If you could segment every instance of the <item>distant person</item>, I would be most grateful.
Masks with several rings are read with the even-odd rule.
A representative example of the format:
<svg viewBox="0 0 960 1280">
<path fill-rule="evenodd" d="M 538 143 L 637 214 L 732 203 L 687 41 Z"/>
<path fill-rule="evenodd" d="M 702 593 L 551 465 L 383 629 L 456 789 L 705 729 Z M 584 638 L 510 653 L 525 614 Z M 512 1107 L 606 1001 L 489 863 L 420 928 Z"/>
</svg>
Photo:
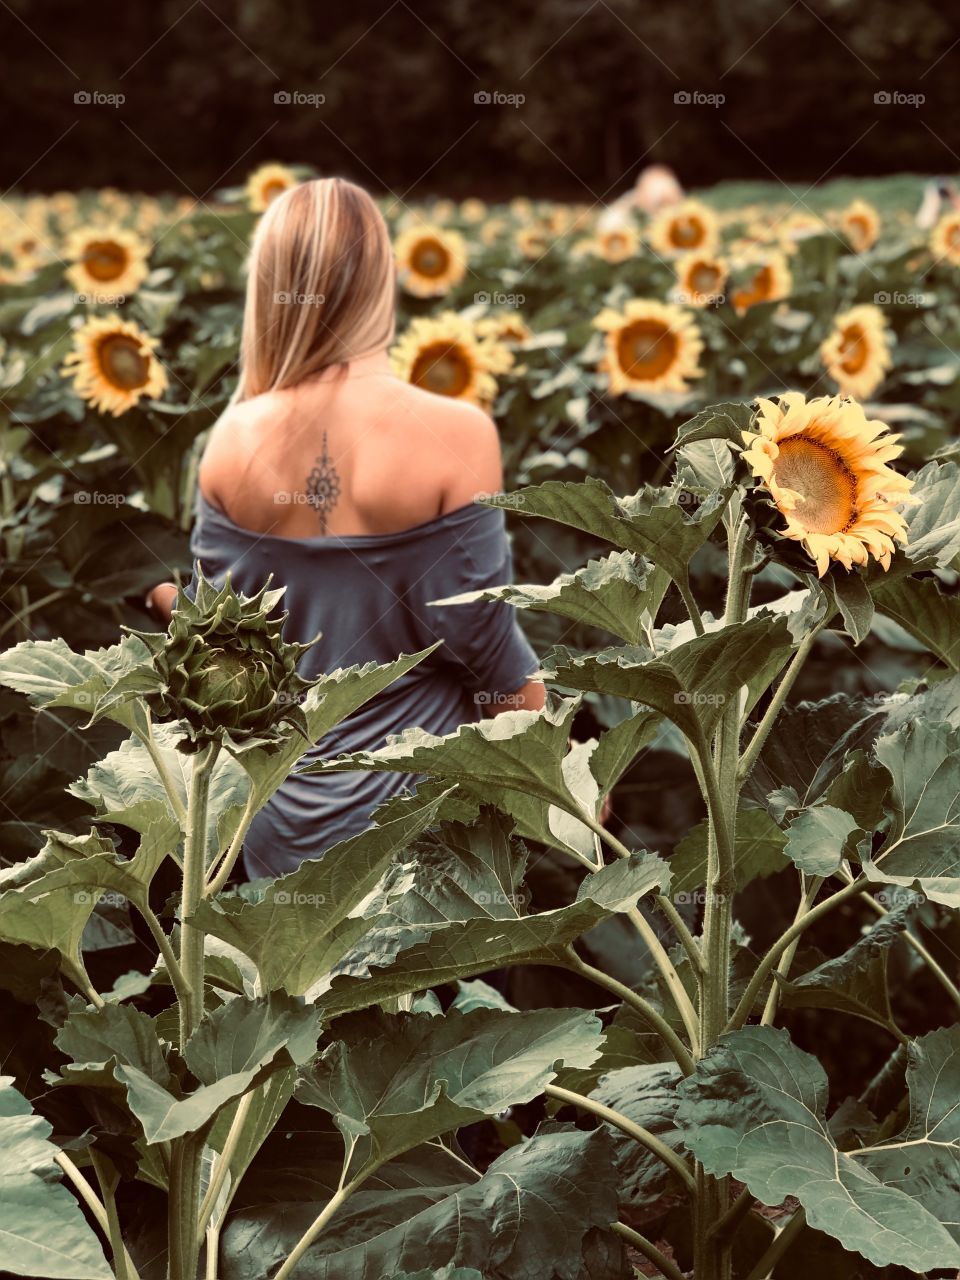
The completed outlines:
<svg viewBox="0 0 960 1280">
<path fill-rule="evenodd" d="M 637 214 L 649 217 L 684 200 L 684 190 L 672 169 L 662 164 L 654 164 L 643 169 L 630 190 L 626 192 L 605 209 L 598 219 L 598 230 L 614 230 L 631 223 Z"/>
<path fill-rule="evenodd" d="M 926 184 L 921 204 L 915 218 L 916 225 L 920 230 L 930 231 L 939 219 L 947 204 L 951 210 L 960 210 L 960 197 L 953 183 L 945 179 L 935 179 Z"/>
<path fill-rule="evenodd" d="M 308 679 L 352 664 L 385 663 L 443 640 L 436 651 L 340 724 L 306 755 L 311 760 L 382 746 L 388 736 L 416 726 L 441 736 L 496 711 L 543 708 L 545 686 L 533 676 L 540 666 L 509 605 L 497 603 L 429 607 L 432 601 L 510 581 L 511 560 L 502 510 L 478 505 L 473 499 L 503 487 L 497 427 L 480 408 L 421 389 L 396 377 L 387 358 L 395 327 L 395 269 L 388 229 L 367 192 L 341 179 L 328 178 L 299 185 L 275 199 L 264 213 L 252 245 L 245 306 L 238 394 L 213 428 L 199 469 L 198 515 L 190 546 L 205 575 L 219 585 L 230 572 L 235 589 L 253 596 L 272 573 L 274 586 L 285 586 L 286 640 L 301 642 L 322 638 L 301 660 L 300 671 Z M 369 826 L 371 810 L 410 783 L 403 773 L 357 772 L 290 776 L 256 818 L 243 848 L 244 868 L 250 878 L 279 876 Z M 162 583 L 149 594 L 151 609 L 166 623 L 176 588 Z"/>
</svg>

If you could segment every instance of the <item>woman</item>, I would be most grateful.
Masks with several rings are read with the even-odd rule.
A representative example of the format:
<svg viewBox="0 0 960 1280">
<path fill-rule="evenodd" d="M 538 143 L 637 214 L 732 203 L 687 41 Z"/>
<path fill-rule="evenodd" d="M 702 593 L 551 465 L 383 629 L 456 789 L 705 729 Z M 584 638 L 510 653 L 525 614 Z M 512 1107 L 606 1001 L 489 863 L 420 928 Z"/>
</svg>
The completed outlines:
<svg viewBox="0 0 960 1280">
<path fill-rule="evenodd" d="M 242 336 L 240 381 L 235 399 L 212 430 L 201 465 L 192 552 L 206 576 L 220 584 L 229 570 L 235 589 L 253 595 L 272 573 L 274 586 L 285 586 L 286 639 L 303 642 L 323 636 L 300 664 L 305 677 L 371 661 L 384 663 L 442 640 L 441 648 L 322 739 L 309 758 L 381 746 L 387 736 L 414 726 L 442 735 L 490 710 L 540 709 L 545 701 L 536 656 L 521 634 L 509 605 L 429 606 L 435 600 L 508 581 L 511 567 L 502 511 L 475 505 L 473 499 L 503 486 L 497 428 L 481 409 L 415 388 L 392 375 L 387 353 L 395 333 L 394 257 L 385 223 L 369 194 L 343 179 L 322 179 L 293 188 L 269 206 L 253 239 Z M 373 809 L 410 782 L 403 774 L 357 772 L 289 777 L 254 822 L 243 850 L 248 877 L 278 876 L 366 827 Z M 176 590 L 167 582 L 151 591 L 150 605 L 167 620 Z"/>
</svg>

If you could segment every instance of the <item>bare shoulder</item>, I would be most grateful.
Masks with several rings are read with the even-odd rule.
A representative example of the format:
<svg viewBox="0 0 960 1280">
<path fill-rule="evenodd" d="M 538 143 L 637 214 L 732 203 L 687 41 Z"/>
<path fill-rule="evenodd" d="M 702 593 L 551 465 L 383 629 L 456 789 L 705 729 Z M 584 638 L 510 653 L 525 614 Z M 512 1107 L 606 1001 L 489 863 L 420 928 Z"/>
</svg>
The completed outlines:
<svg viewBox="0 0 960 1280">
<path fill-rule="evenodd" d="M 277 407 L 269 402 L 274 398 L 266 395 L 227 407 L 212 428 L 208 437 L 199 469 L 200 486 L 206 496 L 216 502 L 219 495 L 232 492 L 262 443 L 264 434 L 276 415 Z"/>
<path fill-rule="evenodd" d="M 450 510 L 471 502 L 478 494 L 494 492 L 502 487 L 503 479 L 499 434 L 496 425 L 485 411 L 470 403 L 441 396 L 404 384 L 403 393 L 397 398 L 400 417 L 411 438 L 418 439 L 422 456 L 430 458 L 430 468 L 443 494 L 443 508 Z"/>
</svg>

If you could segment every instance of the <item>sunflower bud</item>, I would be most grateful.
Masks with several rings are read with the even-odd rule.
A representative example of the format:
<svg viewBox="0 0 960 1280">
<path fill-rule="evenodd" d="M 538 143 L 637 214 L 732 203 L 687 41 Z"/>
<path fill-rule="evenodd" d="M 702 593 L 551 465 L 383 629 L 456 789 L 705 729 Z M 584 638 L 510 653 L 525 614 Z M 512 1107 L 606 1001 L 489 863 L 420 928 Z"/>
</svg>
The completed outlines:
<svg viewBox="0 0 960 1280">
<path fill-rule="evenodd" d="M 292 726 L 307 738 L 307 724 L 300 702 L 311 683 L 297 675 L 298 660 L 311 645 L 286 643 L 281 632 L 287 615 L 274 613 L 284 591 L 263 589 L 253 598 L 236 594 L 229 580 L 218 590 L 198 573 L 195 600 L 180 592 L 166 635 L 136 632 L 151 650 L 156 687 L 143 696 L 157 720 L 181 722 L 187 733 L 180 749 L 194 752 L 214 741 L 241 746 L 277 744 L 283 737 L 284 726 Z"/>
</svg>

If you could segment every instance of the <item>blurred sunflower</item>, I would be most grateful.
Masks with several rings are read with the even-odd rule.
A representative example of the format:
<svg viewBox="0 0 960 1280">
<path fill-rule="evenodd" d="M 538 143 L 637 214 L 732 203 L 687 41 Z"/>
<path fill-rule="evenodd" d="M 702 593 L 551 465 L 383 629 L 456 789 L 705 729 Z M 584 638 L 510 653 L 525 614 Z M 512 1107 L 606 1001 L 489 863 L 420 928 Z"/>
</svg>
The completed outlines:
<svg viewBox="0 0 960 1280">
<path fill-rule="evenodd" d="M 145 280 L 149 269 L 147 263 L 149 247 L 132 232 L 113 226 L 80 229 L 72 233 L 65 246 L 65 255 L 73 264 L 65 273 L 68 281 L 76 291 L 91 300 L 134 293 Z"/>
<path fill-rule="evenodd" d="M 771 229 L 784 252 L 791 254 L 795 253 L 800 242 L 825 233 L 829 230 L 826 220 L 815 214 L 799 212 L 780 219 Z"/>
<path fill-rule="evenodd" d="M 736 311 L 741 314 L 755 304 L 780 300 L 790 293 L 792 286 L 792 277 L 784 255 L 776 251 L 770 251 L 764 255 L 764 261 L 753 264 L 753 274 L 744 287 L 733 291 L 731 301 Z"/>
<path fill-rule="evenodd" d="M 865 303 L 835 317 L 834 328 L 820 347 L 821 358 L 829 374 L 837 383 L 842 394 L 862 399 L 869 397 L 882 382 L 892 362 L 885 318 L 878 307 Z"/>
<path fill-rule="evenodd" d="M 467 270 L 467 250 L 465 240 L 458 233 L 429 224 L 417 224 L 400 233 L 395 242 L 395 253 L 400 283 L 408 293 L 421 298 L 442 296 L 462 280 Z"/>
<path fill-rule="evenodd" d="M 64 376 L 73 378 L 75 391 L 94 408 L 118 416 L 131 408 L 142 398 L 157 398 L 168 385 L 166 373 L 154 355 L 157 342 L 133 323 L 114 316 L 89 319 L 74 335 L 73 348 L 66 358 L 61 370 Z"/>
<path fill-rule="evenodd" d="M 474 197 L 466 199 L 460 204 L 460 215 L 465 223 L 474 224 L 482 222 L 487 215 L 487 207 L 484 201 Z"/>
<path fill-rule="evenodd" d="M 688 306 L 705 307 L 722 300 L 728 272 L 727 264 L 723 259 L 715 258 L 708 254 L 694 253 L 685 256 L 677 262 L 677 279 L 676 296 L 678 301 Z"/>
<path fill-rule="evenodd" d="M 531 223 L 519 228 L 515 234 L 514 242 L 516 248 L 523 257 L 529 260 L 537 260 L 546 255 L 552 246 L 554 239 L 549 230 L 544 224 L 536 223 Z"/>
<path fill-rule="evenodd" d="M 246 192 L 250 209 L 254 212 L 263 212 L 272 201 L 294 186 L 298 185 L 298 181 L 293 171 L 286 166 L 279 164 L 267 164 L 260 167 L 250 174 L 246 184 Z"/>
<path fill-rule="evenodd" d="M 507 229 L 507 221 L 501 217 L 496 216 L 486 218 L 480 229 L 479 236 L 480 241 L 484 246 L 489 247 L 495 244 Z"/>
<path fill-rule="evenodd" d="M 533 336 L 531 331 L 521 316 L 516 312 L 502 312 L 484 318 L 478 321 L 476 326 L 478 334 L 484 337 L 491 337 L 501 342 L 508 343 L 520 343 L 525 342 Z"/>
<path fill-rule="evenodd" d="M 639 234 L 632 226 L 618 227 L 598 230 L 594 238 L 583 242 L 583 249 L 612 264 L 622 263 L 636 256 L 640 246 Z"/>
<path fill-rule="evenodd" d="M 390 353 L 394 370 L 402 379 L 433 393 L 467 401 L 487 407 L 491 405 L 497 394 L 496 374 L 506 373 L 513 365 L 513 354 L 500 340 L 480 334 L 472 322 L 453 312 L 445 312 L 436 317 L 420 317 L 412 322 Z"/>
<path fill-rule="evenodd" d="M 604 309 L 593 321 L 594 326 L 606 333 L 606 353 L 599 368 L 607 374 L 611 394 L 622 394 L 627 391 L 663 392 L 685 392 L 688 381 L 703 375 L 698 360 L 704 345 L 695 322 L 678 307 L 650 300 L 633 299 L 626 302 L 623 310 Z"/>
<path fill-rule="evenodd" d="M 930 243 L 930 249 L 936 260 L 945 260 L 954 265 L 960 265 L 960 211 L 954 210 L 944 215 L 936 224 L 931 232 Z"/>
<path fill-rule="evenodd" d="M 716 214 L 700 201 L 690 199 L 668 208 L 658 215 L 650 225 L 647 235 L 650 244 L 657 252 L 667 256 L 672 256 L 697 250 L 703 252 L 713 252 L 718 241 L 719 225 Z"/>
<path fill-rule="evenodd" d="M 878 240 L 880 232 L 880 219 L 877 211 L 870 203 L 858 198 L 853 201 L 839 216 L 839 227 L 857 254 L 867 252 Z"/>
<path fill-rule="evenodd" d="M 887 570 L 897 542 L 906 541 L 906 522 L 897 505 L 911 501 L 912 481 L 886 465 L 903 451 L 884 423 L 867 419 L 860 404 L 842 397 L 821 397 L 806 401 L 802 393 L 786 393 L 776 402 L 760 398 L 756 432 L 742 432 L 745 448 L 742 455 L 786 521 L 783 536 L 799 541 L 814 561 L 821 578 L 833 559 L 849 570 L 854 564 L 866 565 L 871 555 Z"/>
</svg>

